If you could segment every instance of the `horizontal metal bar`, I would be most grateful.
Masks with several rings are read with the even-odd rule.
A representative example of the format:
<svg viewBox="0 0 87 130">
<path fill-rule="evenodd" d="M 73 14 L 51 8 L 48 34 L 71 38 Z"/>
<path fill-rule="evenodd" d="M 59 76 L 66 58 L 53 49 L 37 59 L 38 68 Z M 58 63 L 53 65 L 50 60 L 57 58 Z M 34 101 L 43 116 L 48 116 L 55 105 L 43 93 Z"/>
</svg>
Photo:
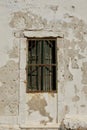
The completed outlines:
<svg viewBox="0 0 87 130">
<path fill-rule="evenodd" d="M 56 64 L 28 64 L 28 66 L 39 66 L 37 67 L 42 66 L 56 66 Z"/>
<path fill-rule="evenodd" d="M 33 41 L 44 40 L 44 41 L 47 40 L 56 41 L 56 38 L 51 38 L 53 39 L 47 38 L 48 39 L 44 38 L 45 39 L 39 38 L 34 38 L 30 39 L 32 38 L 28 38 L 27 37 L 28 41 L 32 41 L 33 39 Z"/>
<path fill-rule="evenodd" d="M 48 91 L 40 90 L 32 90 L 34 89 L 29 90 L 28 87 L 26 91 L 28 94 L 29 92 L 32 93 L 57 93 L 57 90 L 46 90 Z"/>
</svg>

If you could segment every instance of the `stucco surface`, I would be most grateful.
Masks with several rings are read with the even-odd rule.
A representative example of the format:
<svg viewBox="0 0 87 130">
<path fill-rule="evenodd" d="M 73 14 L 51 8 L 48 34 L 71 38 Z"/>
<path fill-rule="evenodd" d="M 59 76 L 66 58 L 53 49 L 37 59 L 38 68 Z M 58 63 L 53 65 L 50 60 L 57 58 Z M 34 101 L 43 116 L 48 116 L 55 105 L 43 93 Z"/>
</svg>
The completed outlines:
<svg viewBox="0 0 87 130">
<path fill-rule="evenodd" d="M 86 118 L 87 112 L 87 14 L 86 16 L 87 8 L 87 0 L 43 0 L 45 1 L 39 0 L 0 0 L 0 125 L 4 125 L 3 126 L 0 127 L 1 130 L 5 130 L 4 126 L 7 125 L 6 130 L 12 130 L 17 129 L 24 124 L 24 127 L 30 126 L 28 124 L 31 119 L 31 122 L 38 118 L 37 124 L 41 125 L 41 127 L 48 125 L 54 125 L 59 127 L 63 127 L 63 129 L 82 129 L 82 130 L 87 128 Z M 57 74 L 57 81 L 58 93 L 53 96 L 49 94 L 38 94 L 34 95 L 26 93 L 26 65 L 27 49 L 26 42 L 28 36 L 33 37 L 41 37 L 48 36 L 57 37 L 57 69 L 58 67 Z M 18 125 L 14 129 L 13 125 Z M 10 129 L 9 125 L 13 126 Z M 35 105 L 35 102 L 39 103 Z M 23 127 L 19 129 L 24 129 Z"/>
</svg>

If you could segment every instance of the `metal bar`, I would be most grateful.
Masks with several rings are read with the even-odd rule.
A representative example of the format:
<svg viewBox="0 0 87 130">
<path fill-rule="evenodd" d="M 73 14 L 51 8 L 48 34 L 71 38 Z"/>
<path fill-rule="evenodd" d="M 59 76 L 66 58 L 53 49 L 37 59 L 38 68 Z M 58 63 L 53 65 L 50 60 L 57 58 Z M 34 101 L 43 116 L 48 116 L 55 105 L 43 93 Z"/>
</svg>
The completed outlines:
<svg viewBox="0 0 87 130">
<path fill-rule="evenodd" d="M 43 62 L 41 63 L 45 63 L 45 61 L 44 58 L 45 60 L 44 56 L 45 58 L 44 53 L 44 45 L 45 43 L 43 39 L 42 41 L 42 45 L 43 57 L 42 56 Z M 44 91 L 45 90 L 44 83 L 44 67 L 42 67 L 43 73 L 43 86 L 42 90 Z"/>
<path fill-rule="evenodd" d="M 27 66 L 36 66 L 40 67 L 47 66 L 56 66 L 56 64 L 30 64 Z"/>
<path fill-rule="evenodd" d="M 36 91 L 38 90 L 33 90 L 33 92 L 30 88 L 29 90 L 28 88 L 27 93 L 31 92 L 29 93 L 36 93 L 34 92 L 39 93 L 57 93 L 57 90 L 55 90 L 49 91 L 51 90 L 43 91 L 40 90 Z"/>
<path fill-rule="evenodd" d="M 55 41 L 57 39 L 55 38 L 44 38 L 46 39 L 38 38 L 31 38 L 33 39 L 27 38 L 29 42 L 31 39 L 31 41 L 34 40 L 38 40 L 36 41 L 41 40 L 41 41 L 44 40 L 42 41 L 47 40 Z"/>
<path fill-rule="evenodd" d="M 48 92 L 55 91 L 56 89 L 56 39 L 54 38 L 55 39 L 45 38 L 46 39 L 39 38 L 36 38 L 32 39 L 28 39 L 28 40 L 30 44 L 29 46 L 28 44 L 28 60 L 29 58 L 28 63 L 28 75 L 29 81 L 28 79 L 29 89 L 28 87 L 29 91 L 35 92 L 33 91 L 35 90 L 37 92 L 41 91 L 44 92 Z"/>
<path fill-rule="evenodd" d="M 44 50 L 44 63 L 47 64 L 48 64 L 47 59 L 46 60 L 48 51 L 47 48 L 47 43 L 45 39 L 44 41 L 44 47 L 45 45 Z M 44 67 L 45 73 L 44 72 L 45 77 L 44 75 L 45 78 L 44 83 L 44 90 L 47 91 L 47 79 L 48 81 L 46 74 L 47 74 L 47 70 L 45 65 Z"/>
<path fill-rule="evenodd" d="M 43 49 L 44 45 L 42 40 L 41 47 L 41 63 L 42 65 L 44 61 L 43 58 Z M 41 68 L 41 90 L 43 90 L 43 65 Z"/>
<path fill-rule="evenodd" d="M 49 82 L 50 86 L 50 92 L 52 90 L 52 86 L 51 81 L 52 81 L 51 77 L 52 77 L 49 71 L 49 78 L 50 82 L 49 80 L 50 84 Z M 49 56 L 50 55 L 49 62 L 51 65 L 51 60 L 50 59 L 51 59 L 51 55 L 52 49 L 50 47 L 50 52 Z M 51 68 L 51 67 L 50 65 L 50 70 Z M 52 43 L 51 42 L 51 44 L 52 44 Z M 53 71 L 51 71 L 51 72 L 52 72 Z"/>
<path fill-rule="evenodd" d="M 36 74 L 32 74 L 32 76 L 36 76 Z M 29 73 L 29 75 L 30 75 L 30 74 Z"/>
<path fill-rule="evenodd" d="M 41 79 L 40 73 L 40 69 L 42 68 L 38 67 L 38 79 L 39 77 L 38 82 L 39 92 L 41 89 L 40 85 L 41 86 L 40 84 L 42 83 L 40 83 L 41 81 L 40 77 Z M 39 49 L 38 54 L 38 64 L 40 64 L 40 52 L 41 54 L 40 45 L 40 41 L 38 41 L 38 51 Z"/>
<path fill-rule="evenodd" d="M 30 86 L 32 89 L 32 74 L 28 77 L 30 77 Z M 32 68 L 32 67 L 31 66 L 31 68 Z"/>
<path fill-rule="evenodd" d="M 44 40 L 44 64 L 47 64 L 46 59 L 47 48 L 46 45 L 46 40 Z M 47 71 L 44 65 L 44 91 L 46 91 L 46 71 Z"/>
<path fill-rule="evenodd" d="M 53 69 L 52 76 L 52 90 L 56 90 L 56 66 L 52 66 L 52 71 Z M 54 47 L 53 45 L 52 56 L 52 62 L 55 63 L 56 63 L 56 45 L 55 40 L 53 43 Z M 55 43 L 55 44 L 54 45 L 54 43 Z"/>
<path fill-rule="evenodd" d="M 30 76 L 33 72 L 37 71 L 38 68 L 37 68 L 33 70 L 28 73 Z"/>
<path fill-rule="evenodd" d="M 32 89 L 32 73 L 30 76 L 30 85 Z M 32 57 L 32 48 L 30 52 L 30 57 Z M 32 71 L 32 66 L 30 66 L 29 71 Z M 30 62 L 30 64 L 32 64 L 32 60 L 28 62 Z M 30 41 L 29 43 L 31 44 Z M 29 49 L 30 49 L 30 48 L 29 47 Z"/>
<path fill-rule="evenodd" d="M 39 42 L 39 64 L 41 64 L 41 39 Z M 39 67 L 39 89 L 41 92 L 41 67 Z"/>
<path fill-rule="evenodd" d="M 47 57 L 45 58 L 48 58 L 47 63 L 47 64 L 51 64 L 49 62 L 49 48 L 48 41 L 46 39 L 47 45 L 46 43 L 47 47 Z M 48 77 L 49 73 L 47 70 L 47 84 L 46 91 L 50 90 L 49 89 L 49 75 Z M 49 66 L 48 65 L 48 67 L 49 67 Z"/>
<path fill-rule="evenodd" d="M 38 41 L 35 42 L 36 46 L 36 65 L 38 62 Z M 38 91 L 38 66 L 36 66 L 37 71 L 36 72 L 36 87 Z"/>
<path fill-rule="evenodd" d="M 47 42 L 49 45 L 49 47 L 53 47 L 53 44 L 49 41 L 51 40 L 47 40 Z"/>
</svg>

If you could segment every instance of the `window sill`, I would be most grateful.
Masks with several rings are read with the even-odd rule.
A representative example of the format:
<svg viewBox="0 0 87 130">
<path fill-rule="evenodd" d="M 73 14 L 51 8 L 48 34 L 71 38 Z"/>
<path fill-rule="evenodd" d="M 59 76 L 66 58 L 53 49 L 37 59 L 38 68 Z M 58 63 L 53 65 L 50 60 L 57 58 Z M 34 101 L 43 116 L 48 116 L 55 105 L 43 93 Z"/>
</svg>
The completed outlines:
<svg viewBox="0 0 87 130">
<path fill-rule="evenodd" d="M 27 124 L 22 125 L 18 126 L 23 129 L 24 127 L 24 129 L 31 128 L 40 128 L 38 129 L 43 128 L 52 128 L 50 129 L 55 128 L 53 129 L 58 128 L 59 128 L 60 125 L 57 123 L 56 124 L 44 125 L 37 125 L 29 124 L 31 125 Z"/>
</svg>

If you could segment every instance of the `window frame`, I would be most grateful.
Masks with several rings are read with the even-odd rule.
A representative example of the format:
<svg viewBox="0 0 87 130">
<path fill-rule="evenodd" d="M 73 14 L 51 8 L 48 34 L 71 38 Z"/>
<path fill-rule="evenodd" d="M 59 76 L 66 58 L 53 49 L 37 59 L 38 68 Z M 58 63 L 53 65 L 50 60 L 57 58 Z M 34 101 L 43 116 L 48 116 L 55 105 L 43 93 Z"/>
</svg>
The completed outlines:
<svg viewBox="0 0 87 130">
<path fill-rule="evenodd" d="M 28 62 L 28 48 L 29 40 L 55 40 L 55 58 L 56 62 L 55 60 L 56 68 L 56 73 L 55 71 L 56 77 L 55 75 L 56 79 L 55 78 L 56 85 L 56 90 L 44 90 L 46 91 L 42 90 L 34 90 L 36 91 L 32 90 L 29 90 L 28 87 L 28 63 L 26 63 L 26 81 L 27 79 L 26 84 L 26 93 L 57 93 L 57 37 L 42 37 L 40 38 L 36 37 L 34 38 L 31 37 L 27 38 L 27 58 L 26 56 L 27 60 L 26 62 Z"/>
</svg>

